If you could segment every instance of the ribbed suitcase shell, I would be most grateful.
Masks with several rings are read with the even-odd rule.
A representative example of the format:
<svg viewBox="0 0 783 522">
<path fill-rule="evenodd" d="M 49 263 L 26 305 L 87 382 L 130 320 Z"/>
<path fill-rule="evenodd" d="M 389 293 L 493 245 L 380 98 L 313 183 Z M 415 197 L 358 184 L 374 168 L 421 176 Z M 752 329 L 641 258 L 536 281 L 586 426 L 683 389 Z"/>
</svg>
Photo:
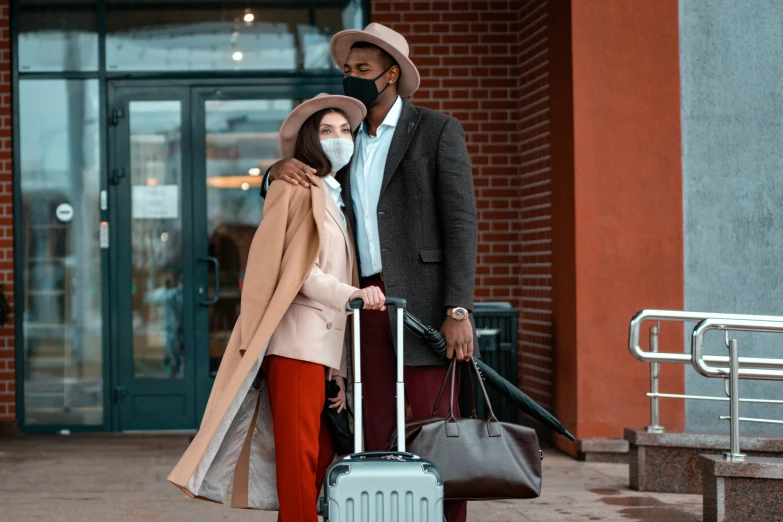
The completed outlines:
<svg viewBox="0 0 783 522">
<path fill-rule="evenodd" d="M 407 457 L 402 461 L 392 458 L 371 457 L 365 458 L 352 458 L 334 463 L 327 473 L 324 489 L 326 504 L 321 506 L 325 521 L 332 522 L 443 522 L 443 482 L 432 464 L 424 460 Z"/>
<path fill-rule="evenodd" d="M 359 453 L 363 438 L 362 433 L 363 423 L 360 339 L 358 310 L 363 305 L 359 301 L 350 303 L 356 313 L 353 319 L 354 383 L 354 454 L 331 465 L 327 472 L 324 483 L 324 497 L 320 500 L 319 508 L 326 522 L 444 522 L 443 508 L 444 489 L 442 477 L 433 464 L 404 451 L 404 438 L 398 441 L 398 452 Z M 403 432 L 405 420 L 403 370 L 403 318 L 404 300 L 386 297 L 386 304 L 397 307 L 397 371 L 396 394 L 397 424 L 398 432 Z"/>
</svg>

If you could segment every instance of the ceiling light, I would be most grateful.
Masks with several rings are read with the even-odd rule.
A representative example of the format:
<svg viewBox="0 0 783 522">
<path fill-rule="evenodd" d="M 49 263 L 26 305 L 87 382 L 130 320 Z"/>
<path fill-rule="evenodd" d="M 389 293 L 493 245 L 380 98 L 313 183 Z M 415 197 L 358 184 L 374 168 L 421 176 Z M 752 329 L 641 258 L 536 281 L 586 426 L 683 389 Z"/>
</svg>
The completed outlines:
<svg viewBox="0 0 783 522">
<path fill-rule="evenodd" d="M 246 23 L 250 23 L 254 21 L 255 17 L 253 13 L 247 12 L 244 16 L 244 20 Z"/>
<path fill-rule="evenodd" d="M 256 167 L 249 169 L 249 175 L 252 176 L 260 176 L 261 174 L 261 169 Z"/>
<path fill-rule="evenodd" d="M 232 57 L 234 61 L 241 61 L 243 58 L 243 53 L 239 51 L 237 51 L 233 53 Z"/>
</svg>

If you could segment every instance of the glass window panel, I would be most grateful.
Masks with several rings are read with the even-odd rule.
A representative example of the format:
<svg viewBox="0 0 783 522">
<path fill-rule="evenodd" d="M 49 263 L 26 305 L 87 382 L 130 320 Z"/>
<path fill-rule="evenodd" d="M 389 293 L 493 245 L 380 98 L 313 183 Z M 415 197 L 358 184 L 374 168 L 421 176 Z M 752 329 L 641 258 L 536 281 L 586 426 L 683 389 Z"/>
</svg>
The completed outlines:
<svg viewBox="0 0 783 522">
<path fill-rule="evenodd" d="M 132 196 L 132 219 L 131 223 L 132 261 L 133 366 L 135 378 L 183 378 L 184 340 L 182 326 L 182 288 L 181 137 L 181 101 L 132 101 L 129 108 L 130 128 L 130 161 Z"/>
<path fill-rule="evenodd" d="M 95 0 L 23 0 L 19 2 L 18 21 L 19 30 L 18 47 L 18 57 L 19 71 L 26 72 L 94 71 L 98 69 L 97 9 Z"/>
<path fill-rule="evenodd" d="M 98 81 L 38 80 L 22 80 L 19 87 L 20 141 L 20 184 L 22 196 L 22 266 L 24 350 L 24 392 L 25 422 L 29 425 L 102 425 L 103 418 L 101 268 L 99 242 L 99 114 Z"/>
<path fill-rule="evenodd" d="M 211 2 L 200 1 L 180 2 L 129 2 L 125 0 L 109 0 L 107 7 L 107 36 L 106 47 L 108 71 L 203 70 L 279 70 L 326 69 L 335 67 L 330 56 L 329 43 L 333 34 L 343 29 L 361 27 L 364 19 L 361 0 L 344 0 L 309 2 L 266 1 L 261 3 Z"/>
<path fill-rule="evenodd" d="M 278 159 L 277 142 L 278 134 L 282 121 L 300 101 L 289 99 L 262 100 L 208 100 L 205 107 L 206 121 L 207 227 L 209 255 L 218 258 L 220 265 L 220 301 L 209 309 L 210 339 L 210 372 L 215 375 L 239 313 L 240 293 L 251 241 L 263 215 L 263 200 L 258 196 L 262 175 L 270 165 Z"/>
<path fill-rule="evenodd" d="M 354 4 L 344 9 L 338 8 L 324 8 L 314 11 L 314 24 L 300 27 L 300 36 L 303 40 L 304 56 L 304 69 L 319 69 L 336 67 L 331 56 L 330 44 L 332 36 L 343 29 L 360 28 L 364 27 L 362 10 L 360 4 Z"/>
</svg>

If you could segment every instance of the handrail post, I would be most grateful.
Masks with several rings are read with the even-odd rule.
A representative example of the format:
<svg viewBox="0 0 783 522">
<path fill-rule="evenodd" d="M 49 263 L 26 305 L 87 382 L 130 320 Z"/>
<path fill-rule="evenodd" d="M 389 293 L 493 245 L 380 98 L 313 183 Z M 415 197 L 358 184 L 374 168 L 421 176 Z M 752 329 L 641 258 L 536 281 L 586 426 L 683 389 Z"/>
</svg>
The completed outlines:
<svg viewBox="0 0 783 522">
<path fill-rule="evenodd" d="M 646 432 L 651 433 L 662 433 L 665 429 L 660 425 L 659 412 L 659 386 L 660 364 L 656 362 L 650 362 L 650 389 L 651 393 L 650 402 L 650 425 L 646 427 Z M 654 326 L 650 328 L 650 350 L 653 354 L 658 352 L 658 344 L 659 326 Z"/>
<path fill-rule="evenodd" d="M 746 456 L 740 452 L 740 442 L 739 425 L 740 421 L 739 410 L 739 378 L 738 343 L 737 339 L 731 339 L 729 342 L 730 361 L 729 359 L 730 371 L 729 380 L 730 384 L 729 388 L 730 392 L 730 451 L 725 454 L 725 460 L 733 462 L 743 462 Z"/>
</svg>

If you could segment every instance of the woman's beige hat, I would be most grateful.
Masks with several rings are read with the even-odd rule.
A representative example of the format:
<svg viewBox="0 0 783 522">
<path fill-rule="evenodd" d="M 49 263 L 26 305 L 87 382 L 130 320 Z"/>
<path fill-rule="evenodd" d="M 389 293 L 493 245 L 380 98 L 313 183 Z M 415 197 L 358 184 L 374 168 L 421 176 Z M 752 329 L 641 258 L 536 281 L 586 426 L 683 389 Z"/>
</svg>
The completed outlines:
<svg viewBox="0 0 783 522">
<path fill-rule="evenodd" d="M 420 76 L 415 66 L 409 57 L 409 46 L 405 38 L 399 33 L 381 24 L 371 23 L 363 30 L 344 30 L 334 35 L 331 41 L 331 53 L 336 64 L 342 69 L 348 57 L 352 45 L 357 42 L 366 42 L 377 46 L 389 53 L 396 61 L 401 70 L 398 86 L 398 94 L 404 97 L 413 94 L 420 86 Z"/>
<path fill-rule="evenodd" d="M 294 155 L 297 136 L 301 127 L 310 116 L 324 109 L 333 108 L 339 109 L 345 112 L 353 132 L 358 128 L 366 116 L 366 109 L 362 103 L 356 99 L 346 96 L 321 93 L 297 106 L 286 118 L 281 125 L 278 138 L 278 145 L 280 153 L 283 158 L 288 158 Z"/>
</svg>

